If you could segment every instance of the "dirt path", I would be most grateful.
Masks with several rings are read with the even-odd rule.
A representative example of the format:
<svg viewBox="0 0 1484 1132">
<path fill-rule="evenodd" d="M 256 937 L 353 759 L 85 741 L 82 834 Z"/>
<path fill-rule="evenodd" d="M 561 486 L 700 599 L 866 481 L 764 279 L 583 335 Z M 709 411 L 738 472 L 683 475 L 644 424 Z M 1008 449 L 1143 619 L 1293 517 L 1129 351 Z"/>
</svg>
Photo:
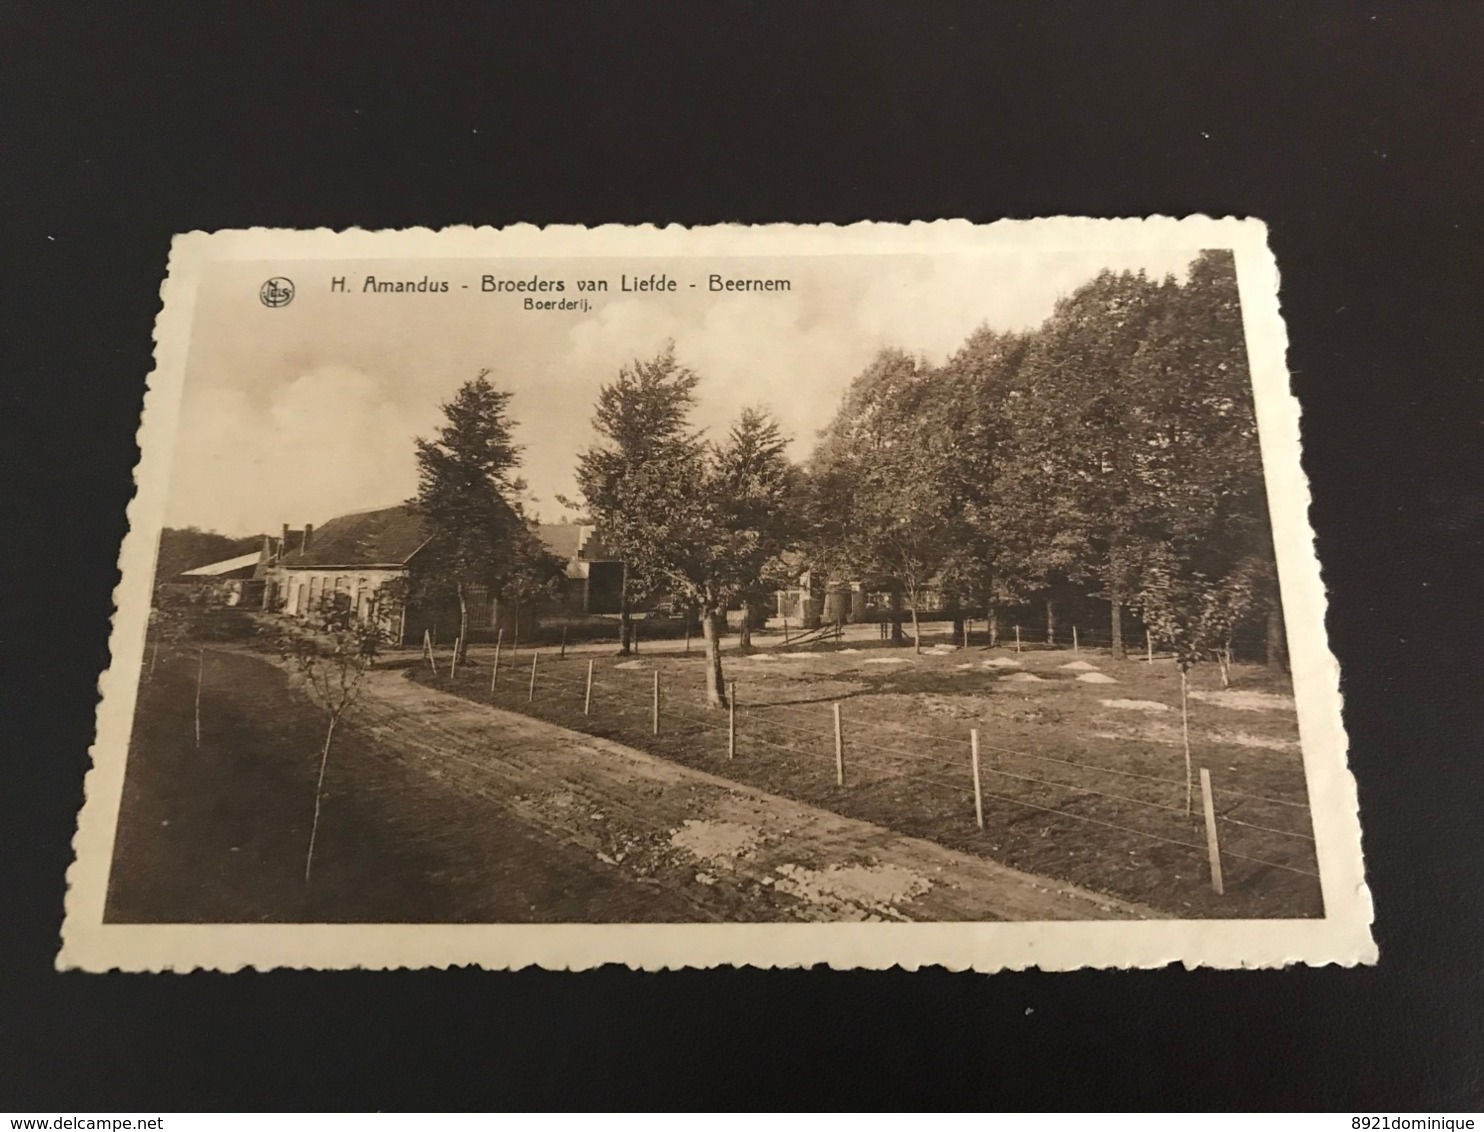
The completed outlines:
<svg viewBox="0 0 1484 1132">
<path fill-rule="evenodd" d="M 1017 870 L 672 763 L 625 746 L 429 689 L 389 670 L 373 674 L 360 727 L 458 789 L 480 797 L 512 824 L 535 831 L 636 886 L 653 886 L 660 903 L 687 908 L 693 920 L 1028 920 L 1156 918 L 1155 911 Z"/>
</svg>

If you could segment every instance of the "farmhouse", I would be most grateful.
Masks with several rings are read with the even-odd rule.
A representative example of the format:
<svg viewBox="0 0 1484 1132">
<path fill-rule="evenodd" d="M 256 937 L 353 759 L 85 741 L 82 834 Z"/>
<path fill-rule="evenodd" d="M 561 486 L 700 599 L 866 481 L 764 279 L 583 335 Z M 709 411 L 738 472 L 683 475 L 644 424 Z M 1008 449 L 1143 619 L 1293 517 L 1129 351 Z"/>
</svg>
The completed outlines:
<svg viewBox="0 0 1484 1132">
<path fill-rule="evenodd" d="M 321 616 L 329 603 L 363 621 L 381 618 L 387 631 L 400 643 L 416 642 L 427 629 L 437 636 L 457 623 L 457 608 L 446 604 L 388 602 L 381 588 L 407 578 L 428 539 L 421 516 L 404 505 L 342 515 L 317 528 L 307 524 L 301 533 L 284 526 L 281 539 L 265 538 L 253 573 L 263 584 L 262 608 L 295 617 Z M 586 613 L 617 612 L 624 566 L 602 549 L 589 526 L 568 523 L 539 525 L 536 532 L 549 551 L 565 562 L 565 583 L 559 604 L 567 611 Z M 518 614 L 478 587 L 470 593 L 470 628 L 488 633 Z"/>
</svg>

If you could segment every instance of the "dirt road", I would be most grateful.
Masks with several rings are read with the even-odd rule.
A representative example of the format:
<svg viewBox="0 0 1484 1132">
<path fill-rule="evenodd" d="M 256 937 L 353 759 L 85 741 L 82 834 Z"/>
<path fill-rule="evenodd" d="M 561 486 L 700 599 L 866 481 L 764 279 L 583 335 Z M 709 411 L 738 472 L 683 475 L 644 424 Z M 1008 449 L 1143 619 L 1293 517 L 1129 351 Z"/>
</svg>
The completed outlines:
<svg viewBox="0 0 1484 1132">
<path fill-rule="evenodd" d="M 889 920 L 1029 920 L 1154 918 L 1151 909 L 1009 869 L 996 863 L 777 796 L 604 740 L 428 689 L 391 670 L 373 674 L 359 728 L 448 786 L 484 800 L 491 822 L 529 831 L 532 842 L 560 844 L 563 858 L 582 860 L 582 874 L 596 870 L 606 881 L 592 888 L 652 890 L 657 918 L 706 921 Z M 560 919 L 604 919 L 612 916 L 610 900 L 584 906 L 585 878 L 577 875 Z"/>
</svg>

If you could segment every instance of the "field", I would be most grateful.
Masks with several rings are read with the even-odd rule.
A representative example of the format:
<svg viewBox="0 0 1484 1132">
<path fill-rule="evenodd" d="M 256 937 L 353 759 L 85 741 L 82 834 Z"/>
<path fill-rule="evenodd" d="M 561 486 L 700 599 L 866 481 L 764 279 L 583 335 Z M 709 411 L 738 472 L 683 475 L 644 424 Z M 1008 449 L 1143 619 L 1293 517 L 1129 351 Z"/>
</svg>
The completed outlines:
<svg viewBox="0 0 1484 1132">
<path fill-rule="evenodd" d="M 503 655 L 499 674 L 492 673 L 493 650 L 477 650 L 454 677 L 445 652 L 435 675 L 423 661 L 410 667 L 409 677 L 451 692 L 621 742 L 804 802 L 1184 917 L 1306 917 L 1323 915 L 1295 713 L 1287 678 L 1255 665 L 1235 665 L 1230 689 L 1222 689 L 1216 667 L 1193 671 L 1190 730 L 1195 772 L 1205 766 L 1212 777 L 1225 880 L 1224 896 L 1211 889 L 1199 785 L 1188 814 L 1177 671 L 1169 660 L 1111 660 L 1106 650 L 954 648 L 941 641 L 920 654 L 863 639 L 798 651 L 770 649 L 745 658 L 729 652 L 725 663 L 737 695 L 734 756 L 728 759 L 728 715 L 704 708 L 701 656 L 651 651 L 621 662 L 611 649 L 540 650 L 532 686 L 530 651 Z M 984 829 L 975 820 L 969 729 L 980 735 Z M 834 711 L 840 705 L 845 785 L 836 785 Z M 590 714 L 584 714 L 588 662 L 595 670 Z M 655 733 L 652 696 L 657 672 L 660 690 L 659 725 Z"/>
<path fill-rule="evenodd" d="M 497 748 L 455 744 L 437 714 L 386 720 L 387 700 L 369 701 L 339 734 L 328 776 L 312 886 L 302 877 L 324 717 L 267 657 L 232 643 L 164 649 L 142 682 L 106 908 L 109 921 L 611 921 L 788 918 L 814 914 L 759 888 L 706 891 L 699 905 L 692 876 L 664 845 L 666 832 L 699 817 L 715 789 L 683 780 L 666 792 L 580 761 L 591 756 L 561 737 L 575 731 L 611 739 L 687 767 L 812 807 L 1169 915 L 1224 918 L 1317 916 L 1322 910 L 1294 714 L 1285 679 L 1257 666 L 1237 665 L 1228 691 L 1214 670 L 1195 672 L 1190 726 L 1194 761 L 1213 777 L 1226 890 L 1211 891 L 1199 790 L 1187 815 L 1177 673 L 1168 661 L 1112 661 L 1104 651 L 925 648 L 923 654 L 851 638 L 803 652 L 769 647 L 748 658 L 728 649 L 725 669 L 736 690 L 734 755 L 728 759 L 729 713 L 703 707 L 701 655 L 673 645 L 620 661 L 610 644 L 503 654 L 497 675 L 491 649 L 477 649 L 454 678 L 443 650 L 436 674 L 412 654 L 392 658 L 376 676 L 383 691 L 423 684 L 520 715 L 473 714 L 472 727 L 499 720 Z M 575 829 L 533 801 L 560 797 L 591 773 L 610 777 L 587 796 L 606 798 L 607 823 Z M 635 836 L 662 849 L 639 874 L 610 860 L 615 837 L 628 846 Z M 980 735 L 984 828 L 975 822 L 969 729 Z M 202 742 L 193 733 L 197 664 L 202 660 Z M 842 722 L 844 785 L 836 783 L 835 706 Z M 539 730 L 519 736 L 524 715 L 568 730 Z M 588 664 L 594 673 L 590 714 L 584 713 Z M 653 712 L 656 675 L 660 687 L 657 734 Z"/>
</svg>

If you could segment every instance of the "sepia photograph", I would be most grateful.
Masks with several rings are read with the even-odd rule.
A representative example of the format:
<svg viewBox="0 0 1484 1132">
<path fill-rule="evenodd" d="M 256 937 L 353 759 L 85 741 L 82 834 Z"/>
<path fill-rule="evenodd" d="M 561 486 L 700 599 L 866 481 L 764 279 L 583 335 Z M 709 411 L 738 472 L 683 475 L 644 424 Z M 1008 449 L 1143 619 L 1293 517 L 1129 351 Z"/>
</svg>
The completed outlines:
<svg viewBox="0 0 1484 1132">
<path fill-rule="evenodd" d="M 90 967 L 501 965 L 938 962 L 973 967 L 1364 961 L 1373 957 L 1355 811 L 1283 359 L 1274 272 L 1260 223 L 1196 220 L 794 229 L 451 230 L 440 233 L 224 233 L 179 237 L 166 284 L 114 634 L 60 962 Z"/>
</svg>

